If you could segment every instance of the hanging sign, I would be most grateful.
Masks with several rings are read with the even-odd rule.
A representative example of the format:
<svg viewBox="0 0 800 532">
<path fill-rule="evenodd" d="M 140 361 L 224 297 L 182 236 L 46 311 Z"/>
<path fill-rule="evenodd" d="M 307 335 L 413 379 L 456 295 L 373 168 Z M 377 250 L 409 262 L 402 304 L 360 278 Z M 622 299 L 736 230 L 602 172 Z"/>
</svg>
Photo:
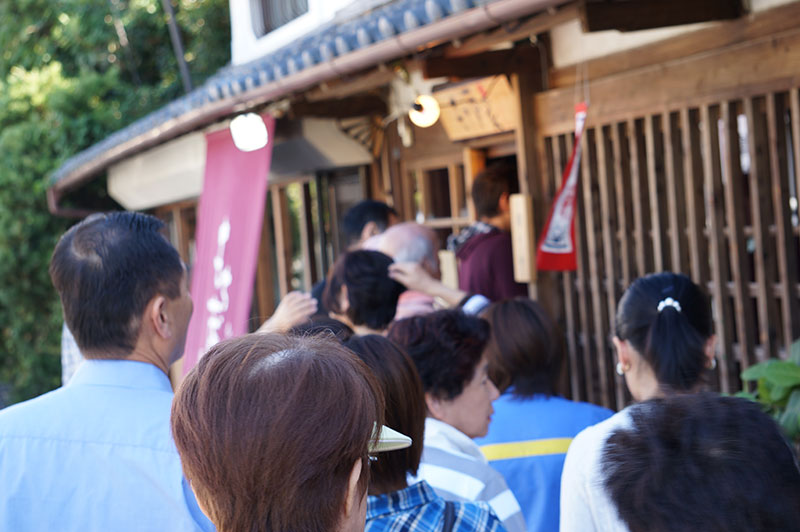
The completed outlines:
<svg viewBox="0 0 800 532">
<path fill-rule="evenodd" d="M 577 269 L 574 233 L 574 224 L 578 176 L 581 157 L 581 140 L 584 130 L 588 106 L 583 102 L 575 106 L 575 140 L 571 157 L 563 173 L 562 184 L 551 209 L 547 222 L 541 236 L 536 258 L 538 270 L 573 271 Z"/>
<path fill-rule="evenodd" d="M 263 118 L 268 132 L 266 146 L 252 151 L 243 151 L 236 146 L 229 128 L 207 134 L 206 166 L 202 193 L 199 201 L 196 238 L 196 259 L 192 268 L 191 294 L 194 304 L 194 310 L 188 330 L 183 369 L 185 374 L 214 345 L 222 340 L 246 333 L 249 316 L 262 227 L 273 141 L 274 119 L 266 114 Z"/>
</svg>

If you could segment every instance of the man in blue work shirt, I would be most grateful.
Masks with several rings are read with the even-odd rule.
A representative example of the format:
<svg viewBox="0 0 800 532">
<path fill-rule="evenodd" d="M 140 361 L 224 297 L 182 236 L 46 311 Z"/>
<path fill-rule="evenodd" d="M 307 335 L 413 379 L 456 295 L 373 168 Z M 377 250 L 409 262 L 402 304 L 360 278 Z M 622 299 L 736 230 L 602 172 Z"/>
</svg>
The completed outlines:
<svg viewBox="0 0 800 532">
<path fill-rule="evenodd" d="M 69 229 L 57 243 L 50 265 L 51 279 L 60 296 L 66 322 L 86 359 L 66 386 L 0 412 L 0 529 L 18 532 L 51 530 L 110 531 L 191 531 L 214 529 L 201 513 L 182 474 L 181 465 L 170 433 L 169 417 L 173 393 L 167 374 L 170 364 L 182 356 L 192 305 L 187 286 L 186 272 L 177 252 L 159 232 L 163 224 L 154 217 L 133 213 L 96 214 Z"/>
</svg>

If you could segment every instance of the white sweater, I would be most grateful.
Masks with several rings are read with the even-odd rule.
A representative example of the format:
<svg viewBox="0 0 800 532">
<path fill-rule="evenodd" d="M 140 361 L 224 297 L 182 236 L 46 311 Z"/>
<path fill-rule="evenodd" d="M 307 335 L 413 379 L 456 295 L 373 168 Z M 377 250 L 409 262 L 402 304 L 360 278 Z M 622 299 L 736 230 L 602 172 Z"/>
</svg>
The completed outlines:
<svg viewBox="0 0 800 532">
<path fill-rule="evenodd" d="M 618 515 L 617 509 L 604 489 L 601 467 L 602 452 L 607 440 L 615 430 L 631 427 L 630 409 L 626 408 L 599 424 L 586 428 L 575 437 L 568 450 L 562 475 L 560 505 L 560 532 L 628 532 L 628 528 Z"/>
</svg>

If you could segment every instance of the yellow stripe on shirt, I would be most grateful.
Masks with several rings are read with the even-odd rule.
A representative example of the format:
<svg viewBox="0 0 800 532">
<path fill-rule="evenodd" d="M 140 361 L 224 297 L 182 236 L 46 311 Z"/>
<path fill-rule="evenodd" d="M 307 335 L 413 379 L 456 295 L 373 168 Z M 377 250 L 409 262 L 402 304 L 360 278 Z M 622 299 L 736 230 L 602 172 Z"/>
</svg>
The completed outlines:
<svg viewBox="0 0 800 532">
<path fill-rule="evenodd" d="M 505 459 L 566 453 L 573 438 L 552 438 L 550 439 L 544 439 L 485 445 L 480 448 L 487 460 L 492 461 Z"/>
</svg>

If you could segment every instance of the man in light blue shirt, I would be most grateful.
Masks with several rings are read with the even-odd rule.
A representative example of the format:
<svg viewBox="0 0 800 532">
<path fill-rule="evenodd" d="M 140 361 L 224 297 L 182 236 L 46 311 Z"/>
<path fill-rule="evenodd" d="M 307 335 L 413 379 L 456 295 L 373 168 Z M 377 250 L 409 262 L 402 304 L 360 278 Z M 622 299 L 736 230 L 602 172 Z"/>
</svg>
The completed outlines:
<svg viewBox="0 0 800 532">
<path fill-rule="evenodd" d="M 163 224 L 151 216 L 127 212 L 92 216 L 73 227 L 58 241 L 50 265 L 51 278 L 60 296 L 66 322 L 86 359 L 66 386 L 0 412 L 0 530 L 20 532 L 53 530 L 66 531 L 183 531 L 214 530 L 209 521 L 201 513 L 185 480 L 168 425 L 173 392 L 167 374 L 169 365 L 182 355 L 192 304 L 188 293 L 186 272 L 176 251 L 159 232 Z"/>
</svg>

